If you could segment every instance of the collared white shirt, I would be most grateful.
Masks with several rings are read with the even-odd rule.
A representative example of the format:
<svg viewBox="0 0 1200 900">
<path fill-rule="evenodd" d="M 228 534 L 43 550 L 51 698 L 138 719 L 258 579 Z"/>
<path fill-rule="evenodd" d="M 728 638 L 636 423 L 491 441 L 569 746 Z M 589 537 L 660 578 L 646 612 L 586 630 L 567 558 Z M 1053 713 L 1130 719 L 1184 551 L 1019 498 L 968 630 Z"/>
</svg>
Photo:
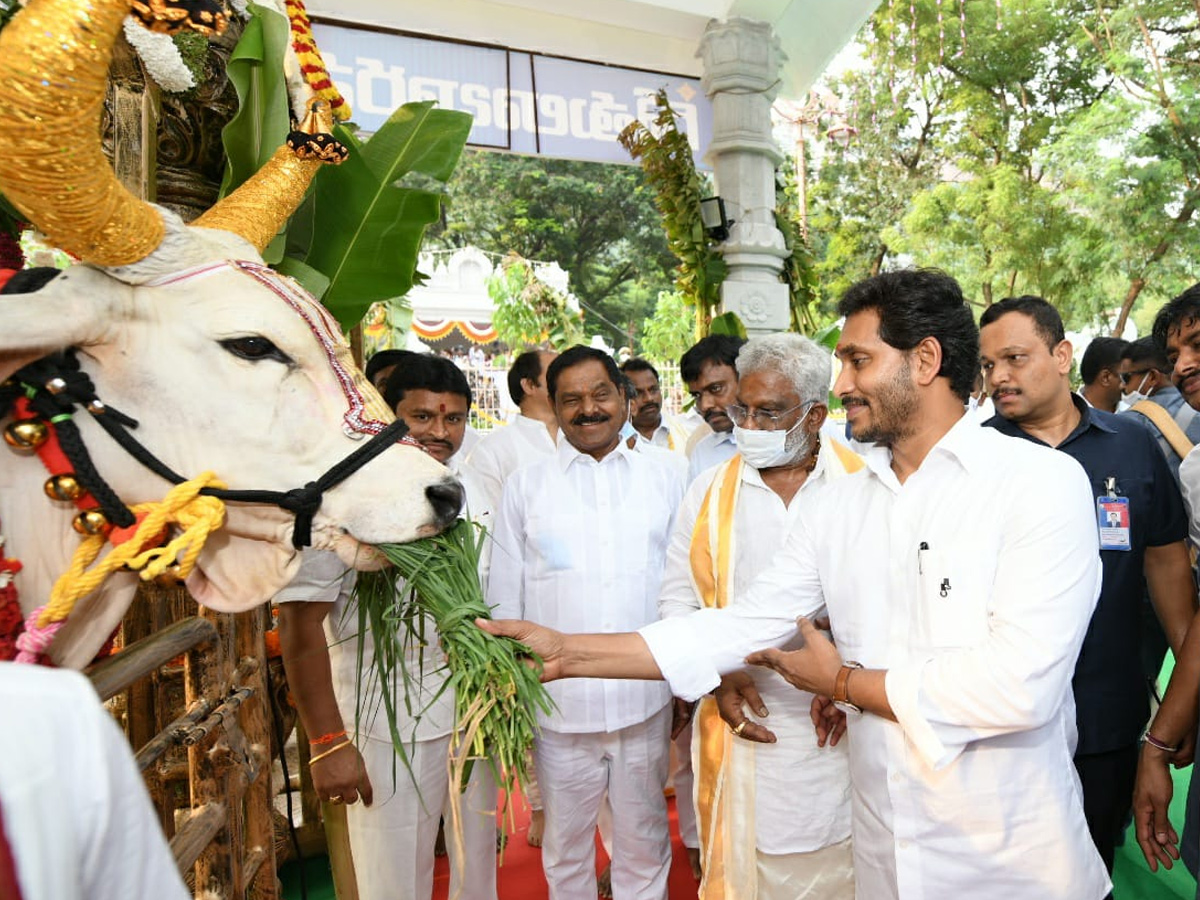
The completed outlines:
<svg viewBox="0 0 1200 900">
<path fill-rule="evenodd" d="M 517 469 L 535 459 L 553 454 L 556 443 L 542 421 L 517 414 L 507 425 L 498 428 L 481 438 L 473 449 L 462 451 L 483 491 L 488 505 L 491 509 L 498 509 L 505 481 Z"/>
<path fill-rule="evenodd" d="M 1063 454 L 980 428 L 972 416 L 963 416 L 901 486 L 892 470 L 888 448 L 874 447 L 866 456 L 867 470 L 826 485 L 806 506 L 777 563 L 730 607 L 654 623 L 640 631 L 676 695 L 692 698 L 717 685 L 718 672 L 740 668 L 747 652 L 791 639 L 795 615 L 814 615 L 826 603 L 842 658 L 887 671 L 885 691 L 899 722 L 869 714 L 851 717 L 850 754 L 854 796 L 853 825 L 858 894 L 876 900 L 968 896 L 976 900 L 1006 900 L 1021 896 L 1050 900 L 1099 900 L 1111 886 L 1087 831 L 1072 757 L 1076 735 L 1071 676 L 1102 582 L 1093 496 L 1079 463 Z"/>
<path fill-rule="evenodd" d="M 648 439 L 638 431 L 639 440 L 670 451 L 685 455 L 687 445 L 692 429 L 687 422 L 680 417 L 663 412 L 661 416 L 660 424 Z"/>
<path fill-rule="evenodd" d="M 655 430 L 649 439 L 639 431 L 637 433 L 639 441 L 644 443 L 648 443 L 663 449 L 673 450 L 671 432 L 664 420 Z"/>
<path fill-rule="evenodd" d="M 506 484 L 496 523 L 488 597 L 496 618 L 523 618 L 569 632 L 606 633 L 630 631 L 657 619 L 657 602 L 671 526 L 684 490 L 681 477 L 656 454 L 633 452 L 622 443 L 599 462 L 562 440 L 554 456 L 535 461 L 513 473 Z M 614 731 L 646 720 L 668 703 L 671 694 L 664 683 L 635 680 L 575 679 L 552 682 L 545 687 L 558 707 L 550 716 L 540 715 L 542 726 L 558 732 L 592 733 Z"/>
<path fill-rule="evenodd" d="M 374 645 L 369 637 L 362 638 L 360 671 L 359 608 L 352 596 L 356 575 L 332 552 L 307 549 L 302 551 L 302 563 L 295 579 L 274 598 L 274 602 L 325 602 L 334 604 L 323 625 L 328 645 L 333 685 L 344 727 L 360 736 L 393 744 L 387 714 L 374 674 Z M 408 687 L 415 719 L 406 709 L 404 681 L 397 674 L 396 705 L 399 736 L 405 741 L 435 739 L 450 733 L 455 727 L 455 692 L 444 687 L 450 674 L 432 617 L 424 618 L 424 641 L 405 644 L 405 666 L 412 681 Z M 486 529 L 491 529 L 493 515 L 476 478 L 460 460 L 461 452 L 447 461 L 447 467 L 461 480 L 466 494 L 468 516 Z M 481 582 L 486 591 L 491 542 L 487 540 L 482 547 L 479 568 Z M 403 580 L 398 582 L 397 593 L 406 593 Z"/>
<path fill-rule="evenodd" d="M 835 747 L 818 748 L 809 712 L 813 694 L 799 691 L 770 669 L 751 667 L 747 668 L 769 712 L 762 720 L 747 707 L 747 713 L 777 734 L 778 743 L 754 745 L 756 847 L 760 853 L 779 854 L 810 852 L 844 840 L 850 835 L 850 783 L 846 740 Z M 817 465 L 788 505 L 764 483 L 758 470 L 748 465 L 742 467 L 741 484 L 733 520 L 735 559 L 731 589 L 734 603 L 777 558 L 792 528 L 826 479 L 827 459 L 834 450 L 827 448 L 819 454 Z M 692 584 L 690 552 L 694 527 L 715 474 L 715 469 L 691 484 L 680 508 L 670 542 L 658 611 L 663 618 L 691 613 L 703 606 Z M 788 650 L 800 645 L 789 642 Z"/>
<path fill-rule="evenodd" d="M 732 431 L 726 432 L 713 431 L 699 440 L 693 447 L 689 457 L 689 467 L 688 478 L 689 484 L 700 474 L 732 457 L 738 450 Z"/>
</svg>

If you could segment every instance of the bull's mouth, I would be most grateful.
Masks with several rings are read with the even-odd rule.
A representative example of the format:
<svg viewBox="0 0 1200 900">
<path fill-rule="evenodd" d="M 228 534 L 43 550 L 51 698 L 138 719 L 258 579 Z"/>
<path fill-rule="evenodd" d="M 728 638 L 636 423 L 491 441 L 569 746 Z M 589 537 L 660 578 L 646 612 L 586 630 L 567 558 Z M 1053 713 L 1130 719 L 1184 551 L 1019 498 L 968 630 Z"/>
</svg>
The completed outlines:
<svg viewBox="0 0 1200 900">
<path fill-rule="evenodd" d="M 361 571 L 367 571 L 376 570 L 384 567 L 388 564 L 385 556 L 374 545 L 365 543 L 347 533 L 343 533 L 334 540 L 332 548 L 342 562 L 349 567 Z"/>
</svg>

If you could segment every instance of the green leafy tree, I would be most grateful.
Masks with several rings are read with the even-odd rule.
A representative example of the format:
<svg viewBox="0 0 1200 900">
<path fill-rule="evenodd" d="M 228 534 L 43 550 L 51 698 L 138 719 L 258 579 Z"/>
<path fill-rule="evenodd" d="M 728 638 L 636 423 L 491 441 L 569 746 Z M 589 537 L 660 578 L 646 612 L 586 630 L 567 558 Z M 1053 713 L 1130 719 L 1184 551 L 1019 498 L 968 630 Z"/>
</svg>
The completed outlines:
<svg viewBox="0 0 1200 900">
<path fill-rule="evenodd" d="M 449 187 L 449 202 L 440 225 L 430 231 L 429 244 L 444 247 L 474 246 L 500 254 L 514 252 L 527 259 L 558 262 L 571 276 L 571 288 L 585 310 L 585 324 L 590 332 L 602 331 L 610 342 L 640 327 L 643 320 L 651 314 L 658 291 L 669 288 L 671 260 L 644 177 L 636 167 L 515 156 L 492 152 L 468 151 L 463 157 Z"/>
<path fill-rule="evenodd" d="M 859 37 L 873 65 L 848 75 L 836 86 L 855 115 L 859 139 L 844 152 L 827 153 L 814 192 L 814 228 L 825 290 L 835 291 L 890 264 L 940 265 L 956 276 L 974 301 L 983 306 L 1007 294 L 1038 293 L 1055 302 L 1071 325 L 1106 322 L 1118 327 L 1148 284 L 1155 300 L 1182 287 L 1182 263 L 1195 252 L 1197 187 L 1200 183 L 1197 8 L 1166 0 L 1009 0 L 964 2 L 966 43 L 937 16 L 947 8 L 931 2 L 883 7 Z"/>
<path fill-rule="evenodd" d="M 659 293 L 654 315 L 646 320 L 641 343 L 643 354 L 657 360 L 678 360 L 695 340 L 694 314 L 686 302 L 682 294 L 676 291 L 664 291 Z"/>
<path fill-rule="evenodd" d="M 528 261 L 515 254 L 509 254 L 501 264 L 501 272 L 488 280 L 488 290 L 494 304 L 493 325 L 502 341 L 514 348 L 533 345 L 547 345 L 556 349 L 562 349 L 582 341 L 584 335 L 580 316 L 568 306 L 567 299 L 563 294 L 538 279 Z"/>
<path fill-rule="evenodd" d="M 675 288 L 695 309 L 697 337 L 706 334 L 714 310 L 720 302 L 720 285 L 728 271 L 725 261 L 709 239 L 701 218 L 700 201 L 705 192 L 704 183 L 695 168 L 691 147 L 685 134 L 679 130 L 676 116 L 663 89 L 655 96 L 658 109 L 653 131 L 635 120 L 617 138 L 633 158 L 639 160 L 655 192 L 655 204 L 660 213 L 669 248 L 679 264 L 675 268 Z"/>
</svg>

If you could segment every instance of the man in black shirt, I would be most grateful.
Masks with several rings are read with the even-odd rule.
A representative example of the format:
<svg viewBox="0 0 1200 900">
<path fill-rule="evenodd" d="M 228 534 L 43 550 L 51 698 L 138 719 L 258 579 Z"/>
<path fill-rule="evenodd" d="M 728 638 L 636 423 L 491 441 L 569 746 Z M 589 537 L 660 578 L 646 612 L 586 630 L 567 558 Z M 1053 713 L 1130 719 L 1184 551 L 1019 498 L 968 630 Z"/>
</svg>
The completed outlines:
<svg viewBox="0 0 1200 900">
<path fill-rule="evenodd" d="M 1139 423 L 1093 409 L 1069 389 L 1072 350 L 1058 312 L 1042 298 L 1023 297 L 1004 300 L 986 309 L 981 319 L 981 362 L 998 415 L 986 423 L 1003 433 L 1056 448 L 1076 459 L 1088 474 L 1095 494 L 1103 579 L 1100 597 L 1079 657 L 1073 681 L 1079 738 L 1074 761 L 1083 786 L 1085 812 L 1092 837 L 1111 873 L 1116 841 L 1131 805 L 1140 738 L 1150 711 L 1139 655 L 1141 597 L 1147 588 L 1173 650 L 1178 653 L 1195 609 L 1196 596 L 1186 544 L 1187 521 L 1183 503 L 1164 458 L 1149 431 Z"/>
</svg>

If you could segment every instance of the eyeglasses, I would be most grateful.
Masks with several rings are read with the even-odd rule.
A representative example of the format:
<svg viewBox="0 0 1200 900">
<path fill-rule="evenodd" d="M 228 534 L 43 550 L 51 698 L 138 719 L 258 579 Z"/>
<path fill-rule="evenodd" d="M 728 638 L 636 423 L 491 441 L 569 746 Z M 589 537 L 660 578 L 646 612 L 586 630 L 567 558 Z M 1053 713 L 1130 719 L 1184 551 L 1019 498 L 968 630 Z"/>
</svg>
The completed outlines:
<svg viewBox="0 0 1200 900">
<path fill-rule="evenodd" d="M 1159 371 L 1155 368 L 1151 367 L 1146 369 L 1120 373 L 1121 383 L 1127 385 L 1134 378 L 1144 376 L 1149 373 Z"/>
<path fill-rule="evenodd" d="M 726 413 L 736 426 L 743 427 L 748 419 L 753 420 L 756 428 L 765 431 L 773 431 L 778 429 L 780 421 L 789 414 L 807 405 L 802 402 L 788 409 L 776 412 L 757 409 L 752 411 L 738 404 L 728 404 L 725 408 Z"/>
</svg>

